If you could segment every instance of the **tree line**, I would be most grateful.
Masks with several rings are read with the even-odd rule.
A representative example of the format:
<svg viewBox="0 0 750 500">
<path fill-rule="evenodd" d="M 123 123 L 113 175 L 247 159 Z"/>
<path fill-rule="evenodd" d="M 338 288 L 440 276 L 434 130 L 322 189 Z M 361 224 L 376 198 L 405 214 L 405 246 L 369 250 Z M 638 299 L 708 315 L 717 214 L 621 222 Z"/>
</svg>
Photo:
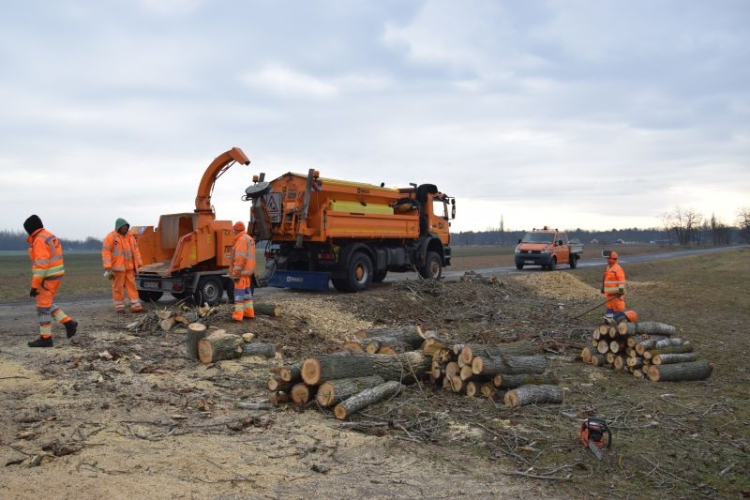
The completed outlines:
<svg viewBox="0 0 750 500">
<path fill-rule="evenodd" d="M 738 210 L 735 225 L 727 225 L 713 214 L 707 218 L 693 209 L 677 207 L 660 215 L 662 227 L 643 229 L 633 228 L 599 231 L 593 230 L 558 228 L 566 231 L 570 239 L 577 239 L 583 243 L 613 244 L 622 243 L 654 244 L 686 246 L 720 246 L 743 243 L 750 243 L 750 207 L 744 207 Z M 454 246 L 469 245 L 515 245 L 527 231 L 504 230 L 501 218 L 501 228 L 482 231 L 473 231 L 461 232 L 452 235 L 451 242 Z"/>
<path fill-rule="evenodd" d="M 0 251 L 26 251 L 29 247 L 27 240 L 28 234 L 22 231 L 16 231 L 0 230 Z M 64 250 L 93 251 L 101 251 L 103 240 L 89 237 L 84 240 L 74 240 L 59 238 Z"/>
</svg>

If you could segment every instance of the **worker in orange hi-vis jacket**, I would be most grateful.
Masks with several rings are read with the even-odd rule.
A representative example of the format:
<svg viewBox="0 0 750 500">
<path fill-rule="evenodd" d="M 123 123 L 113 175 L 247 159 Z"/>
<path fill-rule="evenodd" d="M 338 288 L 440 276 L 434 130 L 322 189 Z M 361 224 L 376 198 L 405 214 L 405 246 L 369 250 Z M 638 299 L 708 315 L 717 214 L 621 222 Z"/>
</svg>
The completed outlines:
<svg viewBox="0 0 750 500">
<path fill-rule="evenodd" d="M 26 219 L 23 225 L 29 236 L 26 241 L 30 244 L 29 253 L 32 264 L 32 277 L 30 293 L 30 297 L 35 298 L 40 331 L 40 337 L 36 340 L 28 342 L 28 347 L 53 347 L 52 330 L 52 318 L 65 326 L 67 337 L 71 338 L 76 334 L 78 323 L 65 314 L 54 302 L 55 295 L 61 284 L 65 273 L 62 247 L 59 240 L 49 231 L 44 228 L 41 219 L 36 215 L 32 215 Z"/>
<path fill-rule="evenodd" d="M 619 254 L 615 251 L 611 251 L 607 258 L 608 265 L 604 271 L 603 280 L 601 291 L 607 299 L 607 306 L 605 318 L 610 319 L 617 319 L 617 316 L 624 314 L 626 306 L 624 298 L 626 281 L 625 272 L 618 263 Z"/>
<path fill-rule="evenodd" d="M 255 243 L 252 237 L 246 231 L 244 223 L 238 222 L 233 225 L 235 241 L 232 252 L 230 268 L 230 275 L 234 283 L 234 311 L 232 315 L 232 320 L 240 322 L 245 318 L 255 318 L 251 282 L 255 267 Z"/>
<path fill-rule="evenodd" d="M 102 250 L 102 258 L 105 274 L 109 276 L 112 281 L 112 293 L 115 312 L 122 315 L 125 311 L 125 292 L 130 302 L 130 309 L 132 313 L 144 312 L 141 304 L 135 282 L 135 276 L 142 265 L 141 255 L 134 235 L 129 232 L 130 226 L 124 218 L 117 218 L 115 225 L 115 230 L 109 233 L 104 240 Z"/>
</svg>

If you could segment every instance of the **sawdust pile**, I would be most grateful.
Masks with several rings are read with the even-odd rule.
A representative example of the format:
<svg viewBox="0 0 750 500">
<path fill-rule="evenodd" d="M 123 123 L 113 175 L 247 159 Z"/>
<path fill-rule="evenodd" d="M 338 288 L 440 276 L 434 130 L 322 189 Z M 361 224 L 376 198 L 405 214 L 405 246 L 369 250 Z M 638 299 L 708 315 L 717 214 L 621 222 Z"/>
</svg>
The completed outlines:
<svg viewBox="0 0 750 500">
<path fill-rule="evenodd" d="M 536 273 L 519 275 L 511 278 L 520 282 L 540 295 L 545 297 L 568 301 L 573 300 L 595 300 L 601 297 L 600 291 L 589 285 L 582 282 L 576 277 L 569 273 L 554 272 L 550 273 Z"/>
<path fill-rule="evenodd" d="M 290 318 L 294 318 L 300 322 L 306 323 L 305 328 L 326 340 L 337 341 L 345 341 L 355 332 L 372 327 L 372 323 L 359 318 L 349 311 L 344 310 L 344 304 L 331 299 L 305 296 L 305 298 L 286 298 L 282 300 L 275 300 L 276 303 L 282 306 L 283 315 Z"/>
</svg>

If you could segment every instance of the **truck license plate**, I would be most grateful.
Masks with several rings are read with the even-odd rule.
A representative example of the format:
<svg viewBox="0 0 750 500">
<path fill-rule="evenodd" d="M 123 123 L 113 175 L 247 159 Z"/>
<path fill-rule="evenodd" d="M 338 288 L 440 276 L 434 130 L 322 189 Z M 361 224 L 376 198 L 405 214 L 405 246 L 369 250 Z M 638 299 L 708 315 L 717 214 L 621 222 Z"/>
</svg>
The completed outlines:
<svg viewBox="0 0 750 500">
<path fill-rule="evenodd" d="M 534 264 L 534 261 L 532 260 L 527 260 L 523 262 L 526 264 Z"/>
<path fill-rule="evenodd" d="M 142 285 L 143 288 L 154 289 L 158 289 L 159 287 L 159 283 L 157 282 L 143 282 Z"/>
</svg>

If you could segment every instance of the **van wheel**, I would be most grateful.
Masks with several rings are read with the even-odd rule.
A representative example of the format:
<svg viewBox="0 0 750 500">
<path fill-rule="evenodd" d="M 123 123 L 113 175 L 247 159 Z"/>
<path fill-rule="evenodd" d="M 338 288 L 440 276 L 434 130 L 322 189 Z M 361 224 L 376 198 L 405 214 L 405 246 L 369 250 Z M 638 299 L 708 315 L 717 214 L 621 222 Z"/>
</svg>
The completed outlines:
<svg viewBox="0 0 750 500">
<path fill-rule="evenodd" d="M 419 268 L 418 271 L 421 276 L 426 279 L 439 279 L 442 274 L 442 263 L 439 254 L 433 251 L 430 251 L 426 254 L 424 267 Z"/>
<path fill-rule="evenodd" d="M 547 268 L 549 269 L 547 270 L 553 271 L 556 269 L 556 265 L 557 261 L 556 262 L 556 257 L 553 257 L 550 262 Z"/>
<path fill-rule="evenodd" d="M 208 303 L 209 307 L 215 305 L 219 302 L 223 295 L 224 289 L 221 278 L 217 276 L 205 276 L 199 279 L 198 286 L 193 298 L 196 305 L 201 305 L 204 303 Z"/>
<path fill-rule="evenodd" d="M 516 262 L 516 269 L 518 270 L 522 270 L 524 266 L 525 265 L 521 262 Z"/>
<path fill-rule="evenodd" d="M 575 269 L 577 266 L 578 255 L 571 255 L 570 258 L 570 267 L 571 269 Z"/>
<path fill-rule="evenodd" d="M 369 257 L 362 252 L 355 252 L 352 256 L 347 267 L 346 290 L 352 292 L 357 292 L 366 290 L 370 285 L 373 279 L 372 263 Z"/>
</svg>

